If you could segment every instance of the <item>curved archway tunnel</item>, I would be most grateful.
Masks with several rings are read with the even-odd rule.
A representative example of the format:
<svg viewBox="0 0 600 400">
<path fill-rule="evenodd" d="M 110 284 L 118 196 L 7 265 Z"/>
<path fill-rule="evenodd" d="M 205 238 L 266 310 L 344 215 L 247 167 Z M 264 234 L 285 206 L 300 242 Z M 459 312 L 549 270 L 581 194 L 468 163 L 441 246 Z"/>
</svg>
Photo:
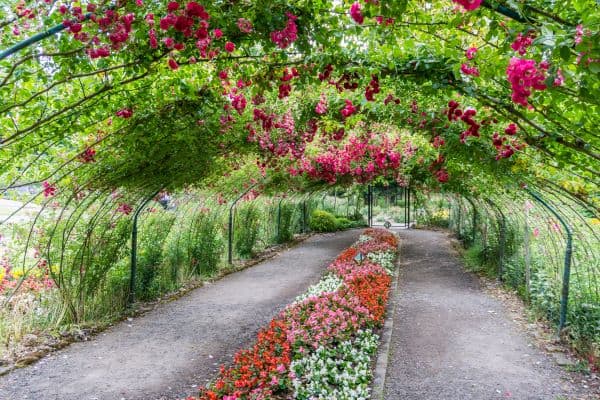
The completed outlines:
<svg viewBox="0 0 600 400">
<path fill-rule="evenodd" d="M 385 223 L 449 228 L 463 242 L 466 267 L 499 280 L 515 291 L 597 369 L 600 343 L 599 136 L 600 60 L 598 3 L 592 0 L 510 2 L 501 0 L 369 1 L 299 1 L 268 0 L 239 2 L 164 1 L 82 2 L 15 2 L 0 6 L 0 210 L 0 337 L 13 358 L 28 334 L 111 320 L 123 315 L 133 299 L 151 301 L 192 281 L 217 276 L 232 265 L 312 231 Z M 364 189 L 401 188 L 401 196 L 377 189 L 374 210 L 385 214 L 374 218 Z"/>
</svg>

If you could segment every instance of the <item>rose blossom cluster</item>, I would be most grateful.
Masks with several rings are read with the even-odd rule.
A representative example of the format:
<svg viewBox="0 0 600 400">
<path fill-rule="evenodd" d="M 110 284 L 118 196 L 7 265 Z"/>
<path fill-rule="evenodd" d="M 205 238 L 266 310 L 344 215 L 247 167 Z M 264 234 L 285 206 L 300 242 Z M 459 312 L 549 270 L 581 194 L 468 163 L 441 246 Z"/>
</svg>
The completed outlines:
<svg viewBox="0 0 600 400">
<path fill-rule="evenodd" d="M 287 19 L 286 26 L 282 30 L 276 31 L 271 32 L 270 36 L 272 41 L 281 49 L 284 49 L 290 46 L 293 42 L 297 40 L 297 26 L 295 22 L 298 18 L 293 13 L 286 13 Z"/>
<path fill-rule="evenodd" d="M 507 68 L 506 73 L 512 89 L 512 101 L 525 107 L 529 106 L 528 99 L 534 90 L 542 91 L 547 88 L 545 83 L 546 77 L 546 72 L 550 65 L 546 62 L 536 63 L 535 60 L 512 57 Z"/>
</svg>

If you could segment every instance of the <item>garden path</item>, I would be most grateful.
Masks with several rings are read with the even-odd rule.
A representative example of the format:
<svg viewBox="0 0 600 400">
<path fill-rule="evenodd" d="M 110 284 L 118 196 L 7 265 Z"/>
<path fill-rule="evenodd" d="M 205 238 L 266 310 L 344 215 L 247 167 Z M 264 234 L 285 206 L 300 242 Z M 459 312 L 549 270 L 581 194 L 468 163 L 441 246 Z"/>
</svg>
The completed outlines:
<svg viewBox="0 0 600 400">
<path fill-rule="evenodd" d="M 165 304 L 138 318 L 120 323 L 95 337 L 89 342 L 77 343 L 50 355 L 34 365 L 14 371 L 0 378 L 0 400 L 40 399 L 51 400 L 134 400 L 175 399 L 198 393 L 195 387 L 215 378 L 220 364 L 231 362 L 234 352 L 252 343 L 258 330 L 310 285 L 318 281 L 328 264 L 344 249 L 352 244 L 358 237 L 360 230 L 353 230 L 334 234 L 317 235 L 271 259 L 202 287 L 175 301 Z"/>
<path fill-rule="evenodd" d="M 401 265 L 398 289 L 392 298 L 396 303 L 388 366 L 385 384 L 385 399 L 422 400 L 491 399 L 548 400 L 579 398 L 580 383 L 577 387 L 567 380 L 567 374 L 548 356 L 537 349 L 510 318 L 508 312 L 500 302 L 483 291 L 477 277 L 464 271 L 449 238 L 445 233 L 419 230 L 401 231 Z"/>
</svg>

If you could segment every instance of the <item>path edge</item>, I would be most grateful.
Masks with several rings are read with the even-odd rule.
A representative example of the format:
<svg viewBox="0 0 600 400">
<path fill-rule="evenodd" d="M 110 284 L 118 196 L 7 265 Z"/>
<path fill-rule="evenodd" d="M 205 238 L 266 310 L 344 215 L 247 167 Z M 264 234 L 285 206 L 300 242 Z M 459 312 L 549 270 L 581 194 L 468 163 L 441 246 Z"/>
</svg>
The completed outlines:
<svg viewBox="0 0 600 400">
<path fill-rule="evenodd" d="M 400 273 L 401 257 L 401 250 L 402 244 L 400 241 L 397 260 L 390 289 L 390 300 L 388 303 L 384 325 L 381 332 L 381 341 L 378 349 L 376 361 L 374 365 L 373 380 L 371 396 L 371 400 L 384 400 L 386 378 L 390 352 L 391 342 L 394 324 L 394 317 L 396 308 L 398 285 Z"/>
</svg>

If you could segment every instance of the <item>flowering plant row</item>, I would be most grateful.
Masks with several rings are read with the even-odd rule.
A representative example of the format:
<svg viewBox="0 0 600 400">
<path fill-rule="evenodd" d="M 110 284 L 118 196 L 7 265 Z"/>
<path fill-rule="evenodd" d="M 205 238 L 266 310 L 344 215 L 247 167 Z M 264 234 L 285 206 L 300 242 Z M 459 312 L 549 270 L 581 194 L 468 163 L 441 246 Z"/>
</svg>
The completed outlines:
<svg viewBox="0 0 600 400">
<path fill-rule="evenodd" d="M 371 331 L 382 324 L 391 283 L 391 272 L 399 240 L 391 233 L 382 229 L 367 229 L 354 246 L 343 251 L 329 267 L 327 275 L 318 283 L 310 287 L 305 294 L 301 295 L 264 329 L 259 332 L 257 340 L 252 348 L 240 351 L 235 355 L 233 364 L 228 368 L 222 367 L 218 378 L 210 385 L 201 389 L 199 400 L 253 400 L 273 398 L 320 399 L 368 399 L 371 376 L 370 361 L 377 348 L 378 337 Z M 363 255 L 362 259 L 357 256 L 359 252 Z"/>
</svg>

